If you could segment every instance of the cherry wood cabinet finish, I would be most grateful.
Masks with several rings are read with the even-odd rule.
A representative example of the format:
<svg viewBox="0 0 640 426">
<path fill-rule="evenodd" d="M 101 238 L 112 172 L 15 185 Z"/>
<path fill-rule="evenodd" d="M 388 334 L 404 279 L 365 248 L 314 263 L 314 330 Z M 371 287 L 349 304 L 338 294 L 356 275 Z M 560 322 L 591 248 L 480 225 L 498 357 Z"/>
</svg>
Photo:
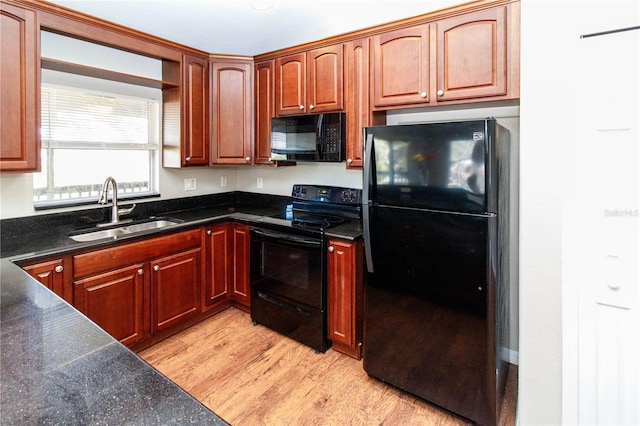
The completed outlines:
<svg viewBox="0 0 640 426">
<path fill-rule="evenodd" d="M 373 36 L 371 40 L 372 46 L 372 67 L 371 74 L 373 90 L 373 107 L 380 107 L 428 103 L 429 99 L 429 35 L 430 25 L 427 24 L 388 32 Z"/>
<path fill-rule="evenodd" d="M 271 118 L 275 117 L 274 110 L 275 106 L 274 87 L 274 60 L 267 61 L 256 63 L 254 72 L 255 78 L 255 94 L 254 98 L 255 108 L 255 130 L 254 153 L 254 164 L 271 164 L 271 151 L 270 147 L 271 131 Z"/>
<path fill-rule="evenodd" d="M 155 333 L 193 317 L 200 312 L 201 300 L 201 248 L 196 248 L 150 261 L 151 269 L 150 281 L 151 293 L 151 332 Z"/>
<path fill-rule="evenodd" d="M 144 339 L 148 333 L 146 309 L 147 269 L 144 263 L 132 263 L 131 265 L 74 281 L 74 306 L 108 333 L 122 343 L 129 346 Z"/>
<path fill-rule="evenodd" d="M 212 61 L 210 65 L 211 133 L 212 155 L 211 164 L 251 164 L 253 155 L 252 148 L 252 131 L 253 127 L 252 114 L 253 109 L 252 72 L 253 65 L 251 61 L 237 62 L 224 62 Z"/>
<path fill-rule="evenodd" d="M 276 58 L 275 63 L 276 70 L 275 74 L 276 82 L 275 88 L 276 110 L 277 115 L 288 115 L 339 111 L 343 109 L 343 45 L 339 44 L 309 51 Z"/>
<path fill-rule="evenodd" d="M 232 298 L 236 307 L 249 312 L 250 307 L 250 283 L 249 279 L 250 239 L 250 233 L 249 226 L 241 224 L 234 223 L 230 225 L 231 227 L 231 235 L 233 251 L 232 272 L 233 276 L 232 281 Z"/>
<path fill-rule="evenodd" d="M 0 116 L 0 171 L 24 172 L 40 170 L 40 114 L 39 25 L 34 11 L 0 3 L 0 61 L 0 108 L 2 112 Z"/>
<path fill-rule="evenodd" d="M 437 54 L 436 58 L 437 68 L 437 101 L 444 101 L 473 98 L 484 98 L 507 94 L 507 26 L 506 21 L 507 11 L 505 5 L 437 21 L 435 22 Z"/>
<path fill-rule="evenodd" d="M 360 241 L 346 241 L 332 239 L 328 241 L 327 266 L 327 295 L 328 337 L 332 342 L 333 349 L 357 359 L 361 359 L 362 339 L 362 245 Z"/>
<path fill-rule="evenodd" d="M 209 164 L 209 135 L 208 131 L 209 91 L 208 60 L 200 57 L 183 55 L 182 63 L 171 61 L 163 61 L 163 80 L 173 81 L 181 76 L 181 85 L 177 87 L 163 90 L 163 166 L 175 168 L 193 166 L 205 166 Z"/>
<path fill-rule="evenodd" d="M 70 257 L 67 256 L 37 261 L 33 263 L 23 264 L 19 265 L 33 277 L 60 297 L 73 304 L 73 290 L 71 280 L 71 267 Z"/>
<path fill-rule="evenodd" d="M 347 126 L 346 135 L 347 139 L 346 144 L 346 168 L 358 169 L 363 167 L 363 150 L 362 129 L 370 125 L 369 90 L 369 38 L 345 43 L 345 87 Z"/>
<path fill-rule="evenodd" d="M 226 223 L 222 224 L 214 225 L 203 227 L 203 236 L 205 255 L 205 275 L 203 291 L 203 304 L 202 309 L 205 310 L 222 303 L 228 303 L 228 289 L 229 289 L 232 253 L 230 245 L 231 242 L 229 229 L 230 225 Z"/>
</svg>

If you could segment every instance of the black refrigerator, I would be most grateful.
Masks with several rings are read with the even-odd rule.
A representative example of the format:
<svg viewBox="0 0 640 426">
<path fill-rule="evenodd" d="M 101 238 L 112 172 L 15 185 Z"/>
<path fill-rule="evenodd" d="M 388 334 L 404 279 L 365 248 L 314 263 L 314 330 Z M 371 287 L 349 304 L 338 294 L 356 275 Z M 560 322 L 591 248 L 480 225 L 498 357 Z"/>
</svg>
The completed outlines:
<svg viewBox="0 0 640 426">
<path fill-rule="evenodd" d="M 502 355 L 508 338 L 509 170 L 509 133 L 492 119 L 474 121 L 369 127 L 364 130 L 365 156 L 363 175 L 363 217 L 366 264 L 363 367 L 369 375 L 479 424 L 494 425 L 498 420 L 508 366 Z"/>
</svg>

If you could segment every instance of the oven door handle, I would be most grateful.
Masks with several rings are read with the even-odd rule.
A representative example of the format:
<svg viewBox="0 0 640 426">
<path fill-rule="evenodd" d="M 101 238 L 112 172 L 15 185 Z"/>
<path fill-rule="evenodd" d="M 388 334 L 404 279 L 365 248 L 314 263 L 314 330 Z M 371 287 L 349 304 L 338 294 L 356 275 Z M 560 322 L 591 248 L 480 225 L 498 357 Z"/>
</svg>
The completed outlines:
<svg viewBox="0 0 640 426">
<path fill-rule="evenodd" d="M 308 238 L 301 236 L 271 231 L 267 231 L 263 229 L 251 228 L 251 231 L 255 233 L 264 237 L 274 239 L 285 242 L 297 244 L 309 247 L 319 247 L 322 245 L 322 241 L 319 239 Z"/>
</svg>

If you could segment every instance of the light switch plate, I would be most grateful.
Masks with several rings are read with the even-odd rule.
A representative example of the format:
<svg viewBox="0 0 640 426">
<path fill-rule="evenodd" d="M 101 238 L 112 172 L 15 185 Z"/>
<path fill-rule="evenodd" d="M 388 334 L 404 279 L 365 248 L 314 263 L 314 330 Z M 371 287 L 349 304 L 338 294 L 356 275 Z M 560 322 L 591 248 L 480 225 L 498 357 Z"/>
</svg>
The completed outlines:
<svg viewBox="0 0 640 426">
<path fill-rule="evenodd" d="M 257 180 L 257 188 L 263 188 L 263 179 L 262 177 L 258 177 Z"/>
<path fill-rule="evenodd" d="M 228 182 L 227 177 L 228 176 L 221 176 L 220 181 L 220 186 L 222 187 L 226 187 Z"/>
<path fill-rule="evenodd" d="M 196 190 L 196 179 L 194 178 L 190 178 L 192 179 L 184 179 L 184 190 L 187 191 L 191 191 Z"/>
</svg>

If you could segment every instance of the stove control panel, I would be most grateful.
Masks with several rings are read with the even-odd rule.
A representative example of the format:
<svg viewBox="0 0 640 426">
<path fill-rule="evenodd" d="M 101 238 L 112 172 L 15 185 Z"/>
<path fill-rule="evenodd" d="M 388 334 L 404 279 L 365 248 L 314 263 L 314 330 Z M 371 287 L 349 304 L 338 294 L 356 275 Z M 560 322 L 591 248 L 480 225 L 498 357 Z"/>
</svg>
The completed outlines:
<svg viewBox="0 0 640 426">
<path fill-rule="evenodd" d="M 328 186 L 304 185 L 297 184 L 293 186 L 292 193 L 292 197 L 302 200 L 338 204 L 357 205 L 361 203 L 361 190 L 357 189 L 340 187 Z"/>
</svg>

